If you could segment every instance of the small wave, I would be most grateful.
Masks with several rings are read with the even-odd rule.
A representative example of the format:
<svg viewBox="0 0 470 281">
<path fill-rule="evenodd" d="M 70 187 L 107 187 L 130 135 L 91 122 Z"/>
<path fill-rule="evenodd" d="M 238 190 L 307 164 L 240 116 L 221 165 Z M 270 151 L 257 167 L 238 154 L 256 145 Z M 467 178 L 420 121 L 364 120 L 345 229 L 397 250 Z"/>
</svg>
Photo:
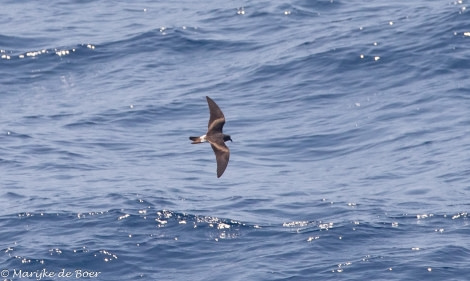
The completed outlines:
<svg viewBox="0 0 470 281">
<path fill-rule="evenodd" d="M 47 56 L 56 56 L 61 57 L 70 55 L 74 53 L 83 53 L 83 50 L 90 49 L 88 50 L 93 50 L 97 47 L 92 44 L 80 44 L 75 47 L 71 48 L 57 48 L 33 50 L 23 52 L 19 52 L 14 50 L 0 50 L 1 57 L 0 58 L 6 60 L 13 60 L 34 59 L 39 58 Z"/>
</svg>

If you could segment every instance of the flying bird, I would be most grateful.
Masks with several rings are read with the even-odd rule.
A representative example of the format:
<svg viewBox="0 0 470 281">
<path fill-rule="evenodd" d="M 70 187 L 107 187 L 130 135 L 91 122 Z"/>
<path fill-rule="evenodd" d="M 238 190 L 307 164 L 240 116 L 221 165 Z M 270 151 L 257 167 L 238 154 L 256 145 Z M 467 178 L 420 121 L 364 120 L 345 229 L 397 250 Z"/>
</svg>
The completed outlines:
<svg viewBox="0 0 470 281">
<path fill-rule="evenodd" d="M 228 164 L 230 153 L 229 149 L 224 143 L 229 140 L 232 141 L 230 135 L 223 134 L 222 130 L 225 123 L 225 119 L 224 115 L 218 105 L 210 98 L 207 95 L 206 98 L 209 106 L 210 116 L 208 126 L 208 130 L 206 134 L 199 137 L 189 137 L 190 140 L 192 140 L 192 144 L 196 144 L 205 142 L 209 142 L 215 154 L 217 165 L 217 177 L 220 178 L 224 172 Z"/>
</svg>

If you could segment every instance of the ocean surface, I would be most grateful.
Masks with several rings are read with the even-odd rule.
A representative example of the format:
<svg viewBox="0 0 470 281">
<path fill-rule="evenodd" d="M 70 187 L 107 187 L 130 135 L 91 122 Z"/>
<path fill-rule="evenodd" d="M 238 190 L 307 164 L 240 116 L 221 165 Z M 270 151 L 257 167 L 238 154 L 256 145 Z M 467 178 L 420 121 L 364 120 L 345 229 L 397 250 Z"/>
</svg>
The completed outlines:
<svg viewBox="0 0 470 281">
<path fill-rule="evenodd" d="M 1 2 L 0 19 L 0 280 L 415 280 L 468 280 L 470 271 L 470 1 L 346 1 L 342 0 L 236 1 L 47 1 L 5 1 Z M 232 135 L 230 163 L 222 177 L 217 179 L 214 153 L 208 144 L 192 145 L 187 137 L 206 133 L 209 113 L 205 95 L 214 99 L 226 116 L 225 133 Z"/>
</svg>

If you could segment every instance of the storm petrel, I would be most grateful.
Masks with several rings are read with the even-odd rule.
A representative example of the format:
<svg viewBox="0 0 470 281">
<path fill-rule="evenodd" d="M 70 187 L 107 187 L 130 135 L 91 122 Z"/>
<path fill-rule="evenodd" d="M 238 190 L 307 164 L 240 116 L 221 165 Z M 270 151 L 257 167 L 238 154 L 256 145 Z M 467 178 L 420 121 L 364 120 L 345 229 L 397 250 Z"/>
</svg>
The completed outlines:
<svg viewBox="0 0 470 281">
<path fill-rule="evenodd" d="M 209 108 L 210 113 L 210 117 L 208 125 L 208 130 L 206 134 L 199 137 L 189 137 L 189 139 L 193 141 L 192 144 L 196 144 L 204 142 L 209 142 L 214 152 L 216 157 L 217 167 L 217 178 L 221 177 L 225 170 L 228 164 L 230 153 L 229 149 L 224 143 L 229 140 L 232 141 L 230 135 L 223 134 L 222 129 L 225 123 L 225 119 L 224 115 L 218 105 L 210 98 L 206 96 Z"/>
</svg>

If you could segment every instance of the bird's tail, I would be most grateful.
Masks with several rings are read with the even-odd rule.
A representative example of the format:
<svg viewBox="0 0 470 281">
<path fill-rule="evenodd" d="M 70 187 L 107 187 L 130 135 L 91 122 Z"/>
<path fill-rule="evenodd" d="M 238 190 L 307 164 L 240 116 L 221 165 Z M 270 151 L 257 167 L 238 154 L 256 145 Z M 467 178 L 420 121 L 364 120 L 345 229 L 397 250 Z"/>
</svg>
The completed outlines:
<svg viewBox="0 0 470 281">
<path fill-rule="evenodd" d="M 202 141 L 200 137 L 189 137 L 189 139 L 193 141 L 192 144 L 202 143 Z"/>
</svg>

